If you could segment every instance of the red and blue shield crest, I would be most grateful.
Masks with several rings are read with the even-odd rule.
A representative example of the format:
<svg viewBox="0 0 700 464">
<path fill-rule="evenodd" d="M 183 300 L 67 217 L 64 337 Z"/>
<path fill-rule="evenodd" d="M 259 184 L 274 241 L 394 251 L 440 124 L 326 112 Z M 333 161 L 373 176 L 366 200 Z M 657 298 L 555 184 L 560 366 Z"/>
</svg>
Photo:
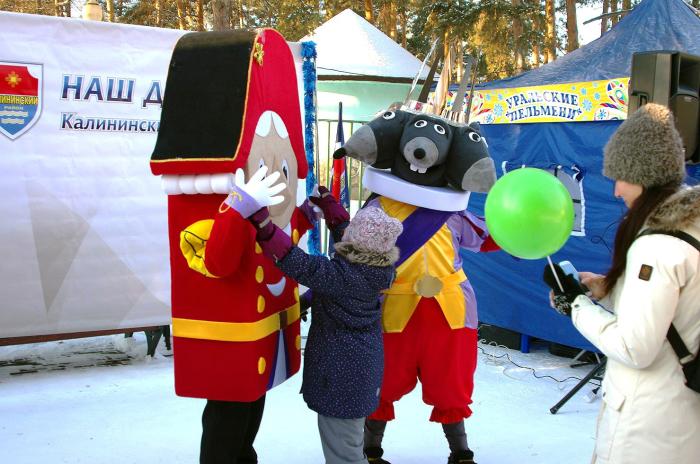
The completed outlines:
<svg viewBox="0 0 700 464">
<path fill-rule="evenodd" d="M 14 140 L 29 130 L 40 117 L 42 105 L 43 66 L 39 64 L 0 62 L 0 133 Z"/>
</svg>

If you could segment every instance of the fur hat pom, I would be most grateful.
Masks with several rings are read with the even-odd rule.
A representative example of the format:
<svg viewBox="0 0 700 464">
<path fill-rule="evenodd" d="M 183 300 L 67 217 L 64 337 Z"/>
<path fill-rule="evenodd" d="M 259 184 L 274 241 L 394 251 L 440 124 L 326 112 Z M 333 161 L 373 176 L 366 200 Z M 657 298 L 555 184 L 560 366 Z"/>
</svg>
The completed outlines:
<svg viewBox="0 0 700 464">
<path fill-rule="evenodd" d="M 685 177 L 685 156 L 681 138 L 674 124 L 673 115 L 666 106 L 649 103 L 641 107 L 619 126 L 605 147 L 604 152 L 604 165 L 603 174 L 609 178 L 647 187 L 661 186 L 667 184 L 681 184 Z"/>
</svg>

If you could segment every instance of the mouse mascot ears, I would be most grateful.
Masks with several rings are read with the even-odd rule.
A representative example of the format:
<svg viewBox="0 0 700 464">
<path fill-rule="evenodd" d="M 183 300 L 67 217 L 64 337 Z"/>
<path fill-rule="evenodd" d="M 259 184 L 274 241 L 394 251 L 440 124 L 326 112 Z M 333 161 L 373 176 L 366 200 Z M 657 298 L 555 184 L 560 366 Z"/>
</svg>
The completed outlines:
<svg viewBox="0 0 700 464">
<path fill-rule="evenodd" d="M 284 121 L 298 164 L 298 178 L 306 178 L 307 169 L 302 134 L 299 92 L 293 55 L 286 41 L 277 31 L 270 29 L 255 31 L 202 32 L 188 33 L 179 39 L 173 52 L 167 78 L 157 142 L 150 163 L 153 174 L 198 174 L 231 173 L 246 164 L 259 118 L 267 111 L 275 112 Z"/>
</svg>

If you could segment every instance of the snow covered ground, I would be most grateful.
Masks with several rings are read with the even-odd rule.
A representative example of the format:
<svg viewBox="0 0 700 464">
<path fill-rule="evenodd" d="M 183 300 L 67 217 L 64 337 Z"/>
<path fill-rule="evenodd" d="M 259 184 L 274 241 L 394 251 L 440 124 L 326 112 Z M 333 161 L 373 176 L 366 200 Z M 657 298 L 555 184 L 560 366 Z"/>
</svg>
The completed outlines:
<svg viewBox="0 0 700 464">
<path fill-rule="evenodd" d="M 197 462 L 200 433 L 200 416 L 205 401 L 175 397 L 173 390 L 172 358 L 161 344 L 155 359 L 145 357 L 145 336 L 137 333 L 132 340 L 120 335 L 0 348 L 0 462 L 10 464 L 88 463 L 93 464 L 168 464 Z M 516 364 L 533 368 L 538 376 L 549 375 L 560 380 L 572 376 L 583 377 L 590 367 L 570 369 L 570 359 L 556 357 L 543 350 L 527 354 L 483 344 L 477 374 L 472 418 L 467 421 L 468 438 L 479 464 L 582 464 L 589 462 L 593 446 L 594 426 L 599 400 L 588 402 L 586 396 L 594 386 L 587 385 L 554 416 L 548 411 L 577 381 L 573 379 L 560 383 L 548 378 L 536 379 L 530 370 L 517 367 L 504 357 L 494 357 L 507 353 Z M 261 464 L 292 463 L 324 463 L 314 415 L 306 406 L 299 394 L 301 376 L 297 375 L 268 394 L 265 414 L 256 444 Z M 422 403 L 418 388 L 396 404 L 397 420 L 389 424 L 384 443 L 385 457 L 394 464 L 437 464 L 446 462 L 447 446 L 438 424 L 427 422 L 431 409 Z"/>
</svg>

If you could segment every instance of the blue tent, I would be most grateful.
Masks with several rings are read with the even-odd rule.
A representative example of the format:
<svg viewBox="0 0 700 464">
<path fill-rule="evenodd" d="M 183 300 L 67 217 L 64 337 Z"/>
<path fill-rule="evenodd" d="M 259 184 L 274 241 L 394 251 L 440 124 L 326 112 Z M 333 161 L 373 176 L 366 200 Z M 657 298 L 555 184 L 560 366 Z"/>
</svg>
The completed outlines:
<svg viewBox="0 0 700 464">
<path fill-rule="evenodd" d="M 617 224 L 624 210 L 623 203 L 613 197 L 613 182 L 601 176 L 603 146 L 621 122 L 617 121 L 594 122 L 507 124 L 481 125 L 500 175 L 506 170 L 525 165 L 547 169 L 557 166 L 574 169 L 573 176 L 581 181 L 585 213 L 585 235 L 571 237 L 563 248 L 552 257 L 552 261 L 570 260 L 577 269 L 605 273 L 609 264 Z M 671 50 L 700 55 L 700 20 L 682 0 L 644 0 L 612 29 L 597 40 L 548 64 L 517 76 L 483 85 L 482 89 L 511 88 L 609 79 L 630 76 L 632 53 L 640 51 Z M 545 260 L 518 260 L 502 252 L 477 255 L 463 251 L 464 268 L 475 289 L 478 300 L 480 321 L 546 340 L 582 348 L 592 347 L 573 327 L 569 320 L 556 314 L 548 305 L 548 290 L 540 280 Z M 484 196 L 474 196 L 469 208 L 483 214 Z M 689 183 L 696 183 L 700 176 L 700 169 L 689 170 Z"/>
</svg>

